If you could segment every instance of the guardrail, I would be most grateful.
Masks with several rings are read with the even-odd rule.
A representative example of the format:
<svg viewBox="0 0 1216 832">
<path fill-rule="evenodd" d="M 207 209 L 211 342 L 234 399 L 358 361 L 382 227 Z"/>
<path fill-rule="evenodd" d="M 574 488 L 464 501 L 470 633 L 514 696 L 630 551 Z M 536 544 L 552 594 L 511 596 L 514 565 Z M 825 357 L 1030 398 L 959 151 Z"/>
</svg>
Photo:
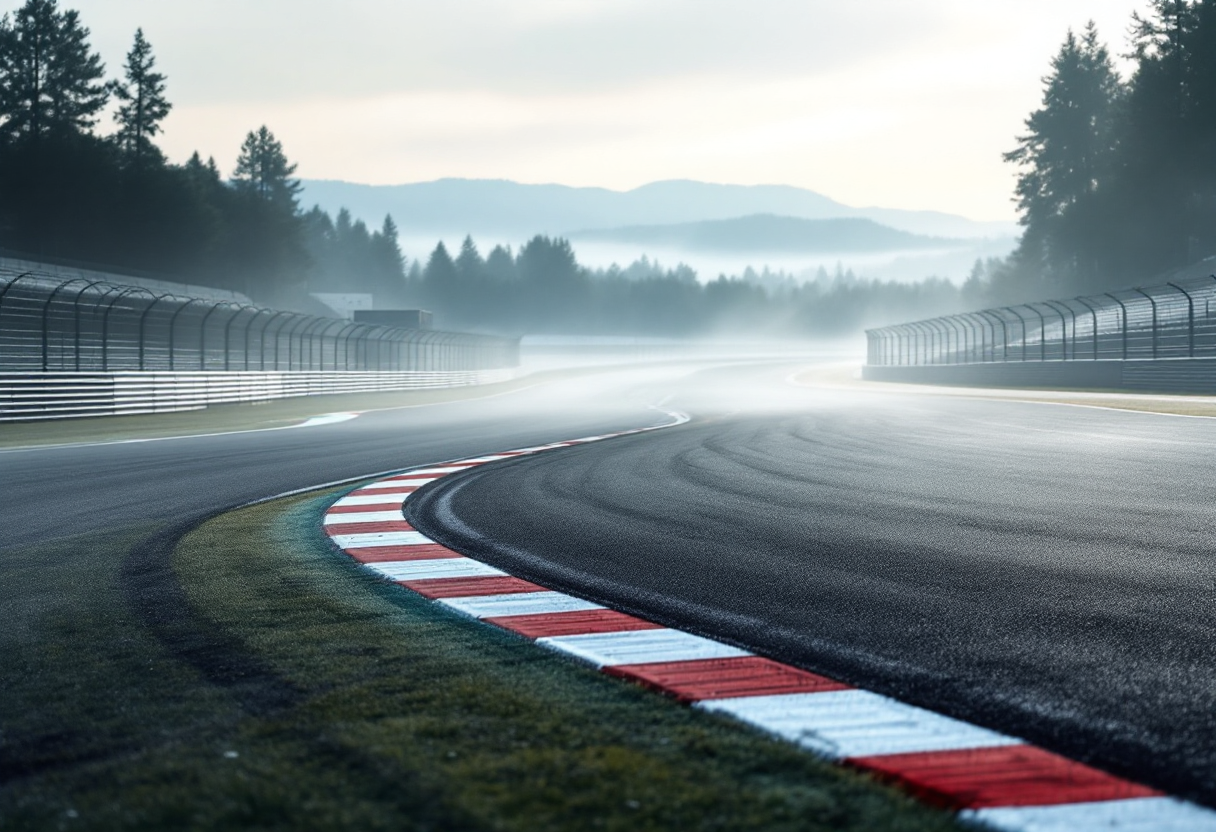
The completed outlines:
<svg viewBox="0 0 1216 832">
<path fill-rule="evenodd" d="M 997 363 L 1135 361 L 1216 357 L 1216 276 L 1101 294 L 995 308 L 867 330 L 867 365 L 871 367 L 901 367 Z"/>
<path fill-rule="evenodd" d="M 306 395 L 394 391 L 442 388 L 507 381 L 519 373 L 513 368 L 445 372 L 434 371 L 222 372 L 111 372 L 0 373 L 0 422 L 56 419 L 110 415 L 128 415 L 201 409 L 214 404 L 264 401 Z"/>
<path fill-rule="evenodd" d="M 67 278 L 31 271 L 16 273 L 0 269 L 0 371 L 101 371 L 333 371 L 450 372 L 508 368 L 518 365 L 519 339 L 388 327 L 263 308 L 232 301 L 205 300 L 82 278 Z"/>
</svg>

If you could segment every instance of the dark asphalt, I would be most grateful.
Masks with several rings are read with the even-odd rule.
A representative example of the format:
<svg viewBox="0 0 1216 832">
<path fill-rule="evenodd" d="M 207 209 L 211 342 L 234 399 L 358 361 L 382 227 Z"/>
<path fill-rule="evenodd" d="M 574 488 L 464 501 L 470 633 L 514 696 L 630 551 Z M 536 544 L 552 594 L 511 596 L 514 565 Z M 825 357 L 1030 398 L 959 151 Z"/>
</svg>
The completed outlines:
<svg viewBox="0 0 1216 832">
<path fill-rule="evenodd" d="M 322 426 L 142 442 L 0 451 L 1 519 L 0 550 L 150 521 L 175 522 L 281 493 L 325 483 L 454 458 L 662 422 L 666 417 L 648 408 L 689 368 L 667 367 L 632 373 L 602 373 L 478 400 L 368 413 L 352 421 Z"/>
<path fill-rule="evenodd" d="M 723 368 L 702 374 L 669 403 L 694 415 L 692 424 L 481 467 L 431 485 L 411 501 L 410 518 L 430 535 L 515 573 L 1002 731 L 1210 805 L 1216 801 L 1216 421 L 1053 405 L 942 397 L 797 391 L 780 384 L 782 374 Z"/>
</svg>

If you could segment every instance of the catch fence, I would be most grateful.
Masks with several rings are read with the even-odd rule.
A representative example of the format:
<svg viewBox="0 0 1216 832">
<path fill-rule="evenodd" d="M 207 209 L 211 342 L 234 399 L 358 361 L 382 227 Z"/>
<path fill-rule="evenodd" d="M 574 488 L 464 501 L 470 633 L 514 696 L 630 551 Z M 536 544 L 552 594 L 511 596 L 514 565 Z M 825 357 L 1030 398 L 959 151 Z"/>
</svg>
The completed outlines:
<svg viewBox="0 0 1216 832">
<path fill-rule="evenodd" d="M 77 372 L 162 371 L 233 372 L 237 371 L 446 372 L 495 370 L 518 366 L 518 339 L 424 330 L 411 330 L 263 308 L 233 301 L 217 301 L 159 293 L 143 287 L 118 285 L 99 280 L 0 270 L 0 372 Z"/>
<path fill-rule="evenodd" d="M 923 366 L 1026 362 L 1127 361 L 1208 358 L 1216 357 L 1216 276 L 1094 295 L 1000 307 L 867 330 L 867 364 L 872 367 Z"/>
</svg>

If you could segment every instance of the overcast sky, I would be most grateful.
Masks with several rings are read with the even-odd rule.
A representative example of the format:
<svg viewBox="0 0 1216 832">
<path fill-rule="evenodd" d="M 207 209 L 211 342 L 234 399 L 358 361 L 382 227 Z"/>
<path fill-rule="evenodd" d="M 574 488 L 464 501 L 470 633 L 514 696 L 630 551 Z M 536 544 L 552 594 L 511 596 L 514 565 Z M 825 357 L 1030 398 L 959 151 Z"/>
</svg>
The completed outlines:
<svg viewBox="0 0 1216 832">
<path fill-rule="evenodd" d="M 743 184 L 788 184 L 814 189 L 849 204 L 949 211 L 980 219 L 1012 219 L 1012 170 L 1000 160 L 1041 96 L 1041 78 L 1070 25 L 1078 30 L 1092 17 L 1114 52 L 1123 52 L 1130 14 L 1147 3 L 1124 0 L 459 0 L 196 0 L 60 0 L 64 8 L 77 8 L 111 74 L 118 73 L 135 29 L 141 25 L 154 48 L 174 106 L 161 145 L 175 162 L 197 149 L 229 173 L 244 133 L 264 123 L 280 138 L 302 177 L 399 184 L 445 177 L 496 178 L 625 189 L 674 177 Z M 0 0 L 0 9 L 14 9 L 15 0 Z"/>
</svg>

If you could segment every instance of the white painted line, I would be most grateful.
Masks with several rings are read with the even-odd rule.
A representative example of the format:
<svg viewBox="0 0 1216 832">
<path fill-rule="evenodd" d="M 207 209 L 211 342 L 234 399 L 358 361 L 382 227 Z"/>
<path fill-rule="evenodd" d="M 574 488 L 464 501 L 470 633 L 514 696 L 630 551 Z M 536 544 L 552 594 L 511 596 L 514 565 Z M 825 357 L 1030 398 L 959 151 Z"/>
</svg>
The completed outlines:
<svg viewBox="0 0 1216 832">
<path fill-rule="evenodd" d="M 439 477 L 422 477 L 420 478 L 397 479 L 391 480 L 383 480 L 363 486 L 359 490 L 387 490 L 405 488 L 416 488 L 433 482 Z"/>
<path fill-rule="evenodd" d="M 357 412 L 338 412 L 309 418 L 304 422 L 293 427 L 313 427 L 344 422 L 350 420 L 357 418 L 360 414 Z"/>
<path fill-rule="evenodd" d="M 961 811 L 958 818 L 1007 832 L 1075 832 L 1079 830 L 1111 830 L 1115 832 L 1216 832 L 1216 811 L 1168 797 L 1157 797 L 1028 807 L 1000 807 Z"/>
<path fill-rule="evenodd" d="M 434 542 L 419 532 L 412 531 L 408 532 L 391 532 L 369 533 L 343 534 L 331 536 L 331 540 L 341 549 L 393 546 L 403 546 L 429 544 Z"/>
<path fill-rule="evenodd" d="M 829 692 L 742 697 L 698 702 L 695 706 L 708 711 L 725 713 L 833 759 L 876 755 L 949 750 L 1019 744 L 1019 740 L 863 690 L 845 690 Z"/>
<path fill-rule="evenodd" d="M 332 504 L 336 507 L 345 506 L 374 505 L 385 504 L 394 502 L 403 503 L 413 492 L 378 492 L 370 494 L 366 494 L 355 491 Z"/>
<path fill-rule="evenodd" d="M 454 558 L 434 559 L 414 561 L 398 561 L 364 564 L 369 568 L 395 581 L 404 581 L 449 578 L 486 577 L 504 576 L 506 573 L 482 563 L 468 558 L 458 557 Z"/>
<path fill-rule="evenodd" d="M 471 466 L 491 462 L 498 461 L 506 459 L 513 458 L 513 455 L 489 455 L 491 456 L 486 456 L 462 460 L 463 463 Z"/>
<path fill-rule="evenodd" d="M 547 614 L 602 609 L 601 605 L 558 592 L 539 592 L 440 599 L 442 603 L 475 618 L 484 618 L 506 616 Z"/>
<path fill-rule="evenodd" d="M 404 522 L 403 513 L 399 510 L 390 510 L 367 512 L 335 513 L 326 514 L 323 525 L 362 523 L 398 521 Z"/>
<path fill-rule="evenodd" d="M 747 651 L 677 630 L 667 629 L 654 629 L 611 633 L 604 633 L 549 637 L 538 639 L 538 644 L 572 655 L 600 667 L 615 665 L 739 657 L 753 655 Z"/>
</svg>

